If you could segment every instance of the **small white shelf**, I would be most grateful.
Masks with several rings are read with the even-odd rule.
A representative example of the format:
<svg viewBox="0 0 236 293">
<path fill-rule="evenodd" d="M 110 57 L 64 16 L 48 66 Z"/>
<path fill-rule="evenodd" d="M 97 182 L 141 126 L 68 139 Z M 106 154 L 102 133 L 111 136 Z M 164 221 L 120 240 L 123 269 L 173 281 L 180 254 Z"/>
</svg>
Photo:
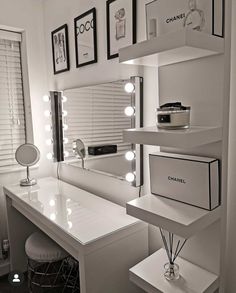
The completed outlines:
<svg viewBox="0 0 236 293">
<path fill-rule="evenodd" d="M 5 259 L 7 260 L 0 260 L 0 276 L 2 276 L 8 274 L 10 271 L 10 263 L 9 259 Z"/>
<path fill-rule="evenodd" d="M 156 66 L 162 66 L 200 58 L 224 53 L 224 40 L 225 39 L 197 31 L 186 29 L 161 35 L 154 39 L 145 41 L 123 48 L 119 50 L 119 62 L 124 63 L 137 65 Z"/>
<path fill-rule="evenodd" d="M 186 239 L 189 238 L 219 219 L 221 214 L 221 207 L 216 208 L 212 211 L 208 211 L 172 200 L 151 194 L 146 195 L 141 197 L 133 200 L 126 204 L 126 208 L 127 214 L 142 220 L 146 222 L 166 230 L 173 233 Z"/>
<path fill-rule="evenodd" d="M 166 253 L 164 249 L 161 249 L 156 252 L 129 270 L 129 274 L 130 280 L 140 287 L 145 291 L 149 293 L 181 293 L 186 292 L 203 293 L 213 293 L 219 286 L 219 280 L 218 276 L 187 261 L 179 257 L 176 261 L 180 268 L 180 277 L 178 280 L 170 282 L 165 279 L 163 274 L 164 272 L 163 268 L 165 263 L 168 263 Z"/>
<path fill-rule="evenodd" d="M 123 138 L 125 142 L 130 142 L 136 144 L 155 145 L 169 147 L 186 148 L 190 148 L 212 143 L 222 140 L 222 127 L 206 127 L 192 126 L 188 129 L 176 130 L 168 130 L 160 129 L 155 126 L 153 127 L 149 127 L 123 130 Z"/>
</svg>

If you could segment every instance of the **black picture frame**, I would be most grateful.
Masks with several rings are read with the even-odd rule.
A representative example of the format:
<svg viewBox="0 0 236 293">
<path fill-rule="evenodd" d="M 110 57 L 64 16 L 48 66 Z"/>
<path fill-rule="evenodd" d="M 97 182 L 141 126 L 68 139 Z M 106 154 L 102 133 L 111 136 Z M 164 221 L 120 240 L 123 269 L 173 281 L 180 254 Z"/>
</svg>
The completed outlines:
<svg viewBox="0 0 236 293">
<path fill-rule="evenodd" d="M 216 1 L 218 0 L 212 0 L 212 35 L 219 37 L 224 38 L 225 34 L 225 0 L 220 0 L 221 8 L 221 18 L 222 16 L 221 23 L 221 32 L 216 32 L 215 25 L 216 25 L 215 16 L 215 12 L 214 14 L 215 6 L 217 5 Z"/>
<path fill-rule="evenodd" d="M 121 0 L 107 0 L 106 5 L 106 10 L 107 30 L 107 58 L 108 60 L 113 59 L 119 57 L 119 53 L 112 53 L 111 50 L 111 15 L 110 10 L 111 4 L 115 2 L 119 2 Z M 131 3 L 131 11 L 130 11 L 132 14 L 132 24 L 131 31 L 132 29 L 131 38 L 129 44 L 126 46 L 134 44 L 137 42 L 137 1 L 135 0 L 126 0 L 125 2 L 129 4 Z"/>
<path fill-rule="evenodd" d="M 76 66 L 77 68 L 95 63 L 97 63 L 98 59 L 97 54 L 97 24 L 96 13 L 96 9 L 95 7 L 91 9 L 80 15 L 74 19 L 74 30 L 75 44 Z M 80 43 L 82 34 L 86 33 L 87 31 L 87 33 L 92 32 L 92 37 L 90 37 L 91 40 L 93 44 L 83 45 L 78 44 Z M 92 14 L 92 20 L 89 21 L 87 20 L 84 25 L 83 23 L 78 27 L 79 22 L 80 22 L 84 19 L 85 19 Z M 86 49 L 87 46 L 87 51 Z M 91 50 L 92 47 L 92 52 Z"/>
<path fill-rule="evenodd" d="M 54 74 L 57 74 L 70 70 L 69 46 L 68 37 L 68 28 L 67 24 L 64 24 L 53 31 L 51 32 L 52 50 L 53 64 L 53 68 Z"/>
</svg>

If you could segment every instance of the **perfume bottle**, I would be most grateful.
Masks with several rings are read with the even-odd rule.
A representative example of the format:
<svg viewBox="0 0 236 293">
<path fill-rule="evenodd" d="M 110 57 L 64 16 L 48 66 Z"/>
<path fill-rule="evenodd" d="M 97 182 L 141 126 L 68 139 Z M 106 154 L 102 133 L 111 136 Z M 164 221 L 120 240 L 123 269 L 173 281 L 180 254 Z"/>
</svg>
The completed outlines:
<svg viewBox="0 0 236 293">
<path fill-rule="evenodd" d="M 190 28 L 194 30 L 200 31 L 204 28 L 205 22 L 204 12 L 201 10 L 197 8 L 196 0 L 189 0 L 189 7 L 190 11 L 189 12 L 188 11 L 184 20 L 184 27 Z"/>
<path fill-rule="evenodd" d="M 126 9 L 122 8 L 115 13 L 116 25 L 116 33 L 115 37 L 117 41 L 118 40 L 122 38 L 125 38 L 126 34 L 126 23 L 125 14 L 125 10 Z"/>
</svg>

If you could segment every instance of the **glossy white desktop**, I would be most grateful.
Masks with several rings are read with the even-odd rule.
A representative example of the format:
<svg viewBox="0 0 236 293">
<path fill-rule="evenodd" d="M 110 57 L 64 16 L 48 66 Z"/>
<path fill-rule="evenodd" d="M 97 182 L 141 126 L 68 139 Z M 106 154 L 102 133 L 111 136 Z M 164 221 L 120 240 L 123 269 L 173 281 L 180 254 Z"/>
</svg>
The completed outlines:
<svg viewBox="0 0 236 293">
<path fill-rule="evenodd" d="M 28 236 L 39 228 L 60 245 L 80 262 L 80 279 L 81 293 L 121 293 L 143 292 L 129 281 L 129 268 L 136 264 L 147 256 L 148 252 L 147 235 L 147 225 L 140 221 L 127 215 L 124 208 L 111 202 L 61 181 L 54 178 L 45 178 L 39 180 L 37 185 L 30 187 L 22 187 L 18 184 L 10 186 L 4 187 L 7 203 L 8 230 L 11 248 L 10 258 L 11 270 L 18 269 L 22 271 L 26 271 L 26 257 L 24 249 L 24 243 Z"/>
</svg>

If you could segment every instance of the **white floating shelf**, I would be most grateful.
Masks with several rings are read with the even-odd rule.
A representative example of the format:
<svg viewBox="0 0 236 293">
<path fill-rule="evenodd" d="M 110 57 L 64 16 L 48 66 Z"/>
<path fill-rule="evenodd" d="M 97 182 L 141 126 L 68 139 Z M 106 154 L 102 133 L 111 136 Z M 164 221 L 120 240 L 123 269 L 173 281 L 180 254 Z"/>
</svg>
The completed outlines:
<svg viewBox="0 0 236 293">
<path fill-rule="evenodd" d="M 168 262 L 167 259 L 166 253 L 164 249 L 161 249 L 156 252 L 129 270 L 129 274 L 130 280 L 145 291 L 149 293 L 181 293 L 186 292 L 203 293 L 213 293 L 219 286 L 219 280 L 218 276 L 187 261 L 179 257 L 176 261 L 180 268 L 180 278 L 175 281 L 167 281 L 164 277 L 164 264 Z"/>
<path fill-rule="evenodd" d="M 186 239 L 189 238 L 219 219 L 221 214 L 221 207 L 216 208 L 212 211 L 208 211 L 172 200 L 151 194 L 149 194 L 136 199 L 131 201 L 126 204 L 126 208 L 127 214 L 142 220 L 146 222 L 166 230 Z"/>
<path fill-rule="evenodd" d="M 8 274 L 10 271 L 10 263 L 9 259 L 5 259 L 7 260 L 0 260 L 0 276 L 2 276 Z"/>
<path fill-rule="evenodd" d="M 203 127 L 193 126 L 188 129 L 176 130 L 166 130 L 160 129 L 155 126 L 153 127 L 140 128 L 124 130 L 123 133 L 123 138 L 125 142 L 130 142 L 136 144 L 156 145 L 161 146 L 169 147 L 186 148 L 190 148 L 199 146 L 215 142 L 222 140 L 222 127 Z"/>
<path fill-rule="evenodd" d="M 124 63 L 137 65 L 156 66 L 162 66 L 195 59 L 224 53 L 224 40 L 225 39 L 197 31 L 186 29 L 161 35 L 154 39 L 145 41 L 123 48 L 119 50 L 119 59 L 120 63 Z"/>
</svg>

